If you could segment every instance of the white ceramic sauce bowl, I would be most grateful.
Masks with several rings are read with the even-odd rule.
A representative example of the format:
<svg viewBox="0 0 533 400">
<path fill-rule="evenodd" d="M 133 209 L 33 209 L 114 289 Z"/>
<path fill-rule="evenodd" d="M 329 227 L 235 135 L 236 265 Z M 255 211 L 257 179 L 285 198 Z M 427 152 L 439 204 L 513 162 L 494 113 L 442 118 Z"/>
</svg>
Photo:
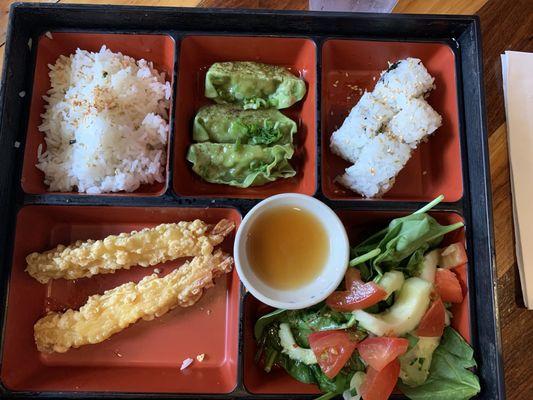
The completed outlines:
<svg viewBox="0 0 533 400">
<path fill-rule="evenodd" d="M 237 272 L 244 285 L 251 294 L 262 302 L 273 307 L 285 309 L 299 309 L 311 306 L 322 301 L 336 289 L 344 277 L 349 261 L 349 243 L 346 231 L 338 216 L 325 204 L 314 198 L 306 195 L 291 193 L 284 193 L 267 198 L 251 209 L 244 218 L 237 232 L 234 247 L 234 255 Z M 250 228 L 262 213 L 280 206 L 297 207 L 306 211 L 313 215 L 323 226 L 329 239 L 329 252 L 326 263 L 321 272 L 313 281 L 296 289 L 284 290 L 276 289 L 263 282 L 254 272 L 250 264 L 247 252 L 247 244 Z"/>
</svg>

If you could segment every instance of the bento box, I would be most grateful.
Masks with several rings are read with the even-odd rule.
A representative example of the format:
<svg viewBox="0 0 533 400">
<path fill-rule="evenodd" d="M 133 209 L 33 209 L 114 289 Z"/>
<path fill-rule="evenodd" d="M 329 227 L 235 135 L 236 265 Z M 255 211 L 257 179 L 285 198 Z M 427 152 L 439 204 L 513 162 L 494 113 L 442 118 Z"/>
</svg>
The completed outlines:
<svg viewBox="0 0 533 400">
<path fill-rule="evenodd" d="M 495 274 L 488 156 L 483 90 L 479 19 L 471 16 L 394 15 L 338 13 L 14 3 L 11 8 L 2 79 L 0 142 L 0 248 L 2 319 L 2 356 L 0 378 L 1 397 L 132 398 L 312 398 L 318 395 L 317 387 L 296 382 L 281 370 L 267 374 L 253 362 L 256 345 L 252 334 L 255 320 L 270 309 L 245 290 L 235 270 L 219 279 L 192 308 L 176 309 L 151 322 L 142 321 L 98 345 L 81 347 L 65 353 L 43 354 L 36 350 L 31 329 L 36 320 L 48 311 L 80 307 L 89 296 L 147 275 L 141 266 L 89 279 L 55 280 L 43 286 L 24 272 L 26 255 L 66 243 L 152 227 L 162 223 L 200 219 L 211 225 L 224 218 L 237 227 L 252 207 L 269 196 L 289 192 L 314 196 L 335 210 L 353 241 L 370 227 L 383 227 L 390 219 L 409 214 L 443 193 L 445 199 L 431 213 L 440 223 L 465 222 L 452 238 L 465 244 L 470 262 L 457 274 L 468 295 L 454 308 L 454 327 L 473 346 L 481 385 L 480 399 L 504 399 L 501 351 L 495 293 Z M 170 83 L 169 122 L 164 179 L 131 192 L 92 194 L 65 191 L 47 192 L 43 173 L 35 167 L 44 139 L 39 127 L 49 84 L 48 69 L 60 55 L 69 55 L 79 48 L 96 52 L 103 46 L 133 57 L 150 59 L 159 71 L 164 71 Z M 282 111 L 298 124 L 294 158 L 295 176 L 246 189 L 209 183 L 194 174 L 186 159 L 195 111 L 210 102 L 203 96 L 206 69 L 215 62 L 246 60 L 281 65 L 302 76 L 308 88 L 303 100 Z M 366 199 L 340 186 L 335 178 L 348 165 L 329 150 L 329 138 L 364 92 L 370 89 L 388 61 L 409 57 L 419 57 L 439 82 L 428 101 L 443 117 L 439 134 L 420 146 L 398 176 L 394 187 L 380 199 Z M 182 359 L 199 354 L 207 355 L 192 368 L 180 370 Z M 222 241 L 221 248 L 231 255 L 235 236 L 232 232 Z M 169 262 L 157 267 L 169 271 Z"/>
</svg>

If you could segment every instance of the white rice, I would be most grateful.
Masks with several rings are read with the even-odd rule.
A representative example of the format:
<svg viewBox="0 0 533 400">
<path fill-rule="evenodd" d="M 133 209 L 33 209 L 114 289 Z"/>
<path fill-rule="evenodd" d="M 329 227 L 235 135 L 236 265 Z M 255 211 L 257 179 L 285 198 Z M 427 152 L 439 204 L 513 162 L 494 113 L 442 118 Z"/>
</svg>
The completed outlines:
<svg viewBox="0 0 533 400">
<path fill-rule="evenodd" d="M 353 164 L 342 176 L 337 177 L 337 181 L 348 188 L 366 197 L 374 197 L 382 195 L 392 188 L 396 176 L 406 164 L 411 155 L 411 150 L 415 148 L 441 125 L 443 119 L 423 98 L 434 86 L 434 79 L 419 59 L 407 58 L 396 63 L 383 72 L 372 93 L 365 93 L 338 130 L 332 134 L 330 145 L 332 151 Z"/>
<path fill-rule="evenodd" d="M 375 98 L 371 93 L 365 92 L 358 103 L 352 109 L 341 127 L 332 134 L 330 145 L 332 152 L 351 162 L 355 162 L 370 138 L 377 134 L 384 124 L 388 122 L 393 117 L 394 113 L 392 109 L 378 101 Z"/>
<path fill-rule="evenodd" d="M 395 115 L 387 126 L 391 133 L 399 139 L 409 145 L 413 148 L 417 148 L 418 143 L 428 135 L 434 132 L 442 124 L 442 117 L 422 98 L 412 98 L 406 102 L 400 112 Z"/>
<path fill-rule="evenodd" d="M 345 174 L 336 179 L 344 186 L 355 189 L 362 195 L 366 197 L 371 197 L 380 196 L 392 188 L 396 176 L 406 164 L 410 157 L 411 151 L 410 147 L 406 144 L 387 134 L 380 133 L 368 141 L 363 152 L 356 162 L 350 167 L 346 169 Z"/>
<path fill-rule="evenodd" d="M 137 60 L 119 53 L 114 53 L 103 46 L 97 54 L 79 49 L 70 57 L 60 56 L 54 65 L 49 65 L 51 88 L 44 97 L 47 104 L 39 130 L 45 134 L 46 152 L 39 146 L 37 167 L 45 173 L 45 183 L 50 191 L 76 191 L 92 194 L 121 191 L 134 192 L 140 185 L 165 181 L 164 168 L 166 161 L 166 146 L 169 132 L 168 115 L 171 93 L 170 83 L 165 80 L 165 74 L 154 69 L 152 63 L 143 59 Z"/>
<path fill-rule="evenodd" d="M 407 58 L 391 65 L 388 70 L 382 72 L 381 76 L 373 91 L 373 95 L 382 102 L 397 111 L 401 109 L 403 104 L 409 99 L 422 96 L 434 87 L 434 79 L 429 73 L 419 58 Z"/>
</svg>

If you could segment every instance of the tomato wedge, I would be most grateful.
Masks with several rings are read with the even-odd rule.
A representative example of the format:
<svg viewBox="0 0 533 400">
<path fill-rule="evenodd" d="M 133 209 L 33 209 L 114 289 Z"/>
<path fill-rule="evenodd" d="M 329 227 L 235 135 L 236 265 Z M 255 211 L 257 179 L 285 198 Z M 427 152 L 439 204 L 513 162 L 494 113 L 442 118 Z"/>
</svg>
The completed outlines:
<svg viewBox="0 0 533 400">
<path fill-rule="evenodd" d="M 465 248 L 463 243 L 458 242 L 452 244 L 445 248 L 441 251 L 440 258 L 438 263 L 439 267 L 443 268 L 448 269 L 454 268 L 467 263 L 467 256 Z"/>
<path fill-rule="evenodd" d="M 358 349 L 361 358 L 372 368 L 377 371 L 380 371 L 398 357 L 406 352 L 409 344 L 408 340 L 403 338 L 383 337 L 373 337 L 366 339 L 359 344 Z"/>
<path fill-rule="evenodd" d="M 438 337 L 442 336 L 445 324 L 445 308 L 442 300 L 438 297 L 432 304 L 426 312 L 422 318 L 417 329 L 416 334 L 423 337 Z"/>
<path fill-rule="evenodd" d="M 326 303 L 332 309 L 340 311 L 350 311 L 367 308 L 385 299 L 387 295 L 386 291 L 374 282 L 369 282 L 365 283 L 361 280 L 359 271 L 354 268 L 349 268 L 345 277 L 346 291 L 335 291 L 327 298 Z"/>
<path fill-rule="evenodd" d="M 349 334 L 342 330 L 334 330 L 330 331 L 326 331 L 311 333 L 308 337 L 309 344 L 315 355 L 319 365 L 326 376 L 331 379 L 337 375 L 349 359 L 357 346 L 357 342 L 351 340 Z"/>
<path fill-rule="evenodd" d="M 400 371 L 400 362 L 396 359 L 386 365 L 380 372 L 371 367 L 368 367 L 365 380 L 363 382 L 360 388 L 360 393 L 363 399 L 364 400 L 387 400 L 390 396 L 396 385 Z"/>
<path fill-rule="evenodd" d="M 345 281 L 345 290 L 350 291 L 354 285 L 356 286 L 362 284 L 361 275 L 359 270 L 355 268 L 351 267 L 352 268 L 349 267 L 346 272 L 344 277 Z"/>
<path fill-rule="evenodd" d="M 460 303 L 463 298 L 462 289 L 458 279 L 453 271 L 441 268 L 437 268 L 435 280 L 435 287 L 443 302 Z"/>
</svg>

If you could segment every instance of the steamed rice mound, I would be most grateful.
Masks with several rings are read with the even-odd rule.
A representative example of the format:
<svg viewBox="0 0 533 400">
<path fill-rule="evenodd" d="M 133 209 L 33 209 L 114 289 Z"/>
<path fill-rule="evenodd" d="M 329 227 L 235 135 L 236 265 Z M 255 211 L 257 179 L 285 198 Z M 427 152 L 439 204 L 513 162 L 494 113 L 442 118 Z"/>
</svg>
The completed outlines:
<svg viewBox="0 0 533 400">
<path fill-rule="evenodd" d="M 165 81 L 165 74 L 154 69 L 152 63 L 143 59 L 137 60 L 119 53 L 114 53 L 103 46 L 97 54 L 79 49 L 70 57 L 60 56 L 54 65 L 49 65 L 51 88 L 44 97 L 47 103 L 39 130 L 45 134 L 46 151 L 39 145 L 37 169 L 43 170 L 48 191 L 77 191 L 92 194 L 123 191 L 131 192 L 143 185 L 165 181 L 166 146 L 169 132 L 168 117 L 171 93 L 170 83 Z"/>
</svg>

